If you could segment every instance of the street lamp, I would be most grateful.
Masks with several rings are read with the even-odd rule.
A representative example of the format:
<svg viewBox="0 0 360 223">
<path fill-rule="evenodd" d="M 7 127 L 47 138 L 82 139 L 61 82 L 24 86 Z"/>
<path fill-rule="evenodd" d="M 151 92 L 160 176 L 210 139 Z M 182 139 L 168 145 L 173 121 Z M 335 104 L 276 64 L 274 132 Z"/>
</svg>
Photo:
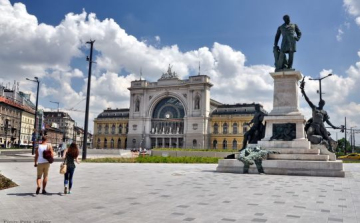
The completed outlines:
<svg viewBox="0 0 360 223">
<path fill-rule="evenodd" d="M 87 56 L 86 60 L 89 62 L 88 77 L 87 89 L 86 106 L 85 116 L 84 129 L 83 149 L 82 158 L 84 160 L 86 159 L 87 141 L 88 126 L 89 108 L 90 93 L 91 81 L 91 73 L 92 63 L 95 63 L 92 61 L 93 51 L 93 45 L 95 41 L 96 40 L 91 40 L 85 43 L 90 44 L 90 57 Z"/>
<path fill-rule="evenodd" d="M 34 80 L 27 78 L 25 79 L 29 81 L 36 82 L 37 84 L 37 90 L 36 103 L 35 114 L 34 129 L 35 139 L 33 139 L 33 142 L 32 155 L 34 155 L 35 149 L 35 143 L 38 136 L 37 133 L 38 133 L 36 124 L 37 120 L 38 104 L 39 89 L 39 85 L 40 81 L 39 81 L 38 77 L 34 77 Z"/>
<path fill-rule="evenodd" d="M 330 76 L 332 76 L 331 72 L 329 75 L 328 73 L 328 75 L 321 78 L 313 79 L 314 78 L 309 78 L 309 80 L 318 80 L 319 82 L 319 87 L 320 101 L 322 100 L 322 95 L 321 80 L 322 80 Z"/>
<path fill-rule="evenodd" d="M 59 104 L 61 103 L 57 102 L 51 101 L 49 102 L 57 104 L 57 112 L 59 112 Z"/>
</svg>

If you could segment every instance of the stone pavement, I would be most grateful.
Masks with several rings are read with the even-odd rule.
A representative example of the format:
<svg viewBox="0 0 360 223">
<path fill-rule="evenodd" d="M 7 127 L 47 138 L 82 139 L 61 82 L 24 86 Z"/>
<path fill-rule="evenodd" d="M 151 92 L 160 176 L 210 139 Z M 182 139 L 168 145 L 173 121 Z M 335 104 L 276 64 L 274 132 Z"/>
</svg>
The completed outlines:
<svg viewBox="0 0 360 223">
<path fill-rule="evenodd" d="M 50 177 L 47 189 L 49 195 L 35 195 L 35 169 L 32 163 L 16 163 L 6 162 L 0 164 L 1 173 L 15 181 L 20 186 L 0 191 L 0 222 L 40 221 L 63 222 L 123 222 L 127 223 L 140 222 L 166 223 L 170 222 L 220 222 L 224 223 L 235 222 L 314 222 L 319 223 L 360 222 L 360 164 L 345 164 L 346 178 L 314 177 L 269 175 L 220 173 L 214 172 L 217 165 L 213 164 L 138 164 L 80 163 L 75 172 L 73 193 L 69 195 L 63 195 L 63 176 L 59 174 L 59 163 L 51 164 Z"/>
</svg>

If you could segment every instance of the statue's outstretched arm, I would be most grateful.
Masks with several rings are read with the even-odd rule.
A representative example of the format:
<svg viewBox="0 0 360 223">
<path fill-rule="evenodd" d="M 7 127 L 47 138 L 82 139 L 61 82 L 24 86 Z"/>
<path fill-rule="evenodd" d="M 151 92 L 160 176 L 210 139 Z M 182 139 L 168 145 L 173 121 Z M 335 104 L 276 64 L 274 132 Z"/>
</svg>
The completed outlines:
<svg viewBox="0 0 360 223">
<path fill-rule="evenodd" d="M 279 38 L 280 40 L 281 31 L 280 30 L 280 26 L 277 30 L 277 32 L 275 36 L 274 46 L 277 46 L 278 44 Z"/>
<path fill-rule="evenodd" d="M 333 125 L 330 121 L 330 119 L 328 115 L 326 114 L 325 113 L 324 121 L 330 126 L 334 129 L 340 129 L 340 127 L 337 127 Z"/>
</svg>

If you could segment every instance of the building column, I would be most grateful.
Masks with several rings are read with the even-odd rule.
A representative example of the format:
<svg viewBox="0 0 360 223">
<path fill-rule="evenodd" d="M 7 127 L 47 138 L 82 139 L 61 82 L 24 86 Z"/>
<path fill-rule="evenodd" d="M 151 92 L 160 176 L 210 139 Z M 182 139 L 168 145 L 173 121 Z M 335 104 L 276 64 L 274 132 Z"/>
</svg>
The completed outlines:
<svg viewBox="0 0 360 223">
<path fill-rule="evenodd" d="M 176 147 L 179 148 L 179 138 L 176 138 Z"/>
<path fill-rule="evenodd" d="M 172 144 L 172 138 L 170 136 L 169 141 L 169 148 L 171 148 Z"/>
<path fill-rule="evenodd" d="M 162 138 L 162 147 L 165 148 L 165 138 Z"/>
<path fill-rule="evenodd" d="M 156 136 L 155 141 L 155 148 L 158 148 L 158 138 Z"/>
</svg>

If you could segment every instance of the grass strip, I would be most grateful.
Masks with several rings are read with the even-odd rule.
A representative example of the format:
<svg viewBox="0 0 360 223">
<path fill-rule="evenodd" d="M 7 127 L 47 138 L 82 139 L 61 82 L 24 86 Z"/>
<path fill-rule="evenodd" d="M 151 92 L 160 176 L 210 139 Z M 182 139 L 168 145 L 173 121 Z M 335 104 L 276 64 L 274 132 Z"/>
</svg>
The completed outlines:
<svg viewBox="0 0 360 223">
<path fill-rule="evenodd" d="M 129 158 L 115 158 L 117 157 L 109 158 L 92 158 L 84 160 L 81 162 L 94 163 L 218 163 L 218 160 L 223 158 L 209 157 L 172 157 L 150 156 L 143 156 L 145 157 Z"/>
<path fill-rule="evenodd" d="M 0 190 L 11 188 L 19 185 L 15 184 L 17 183 L 15 183 L 10 179 L 9 179 L 6 177 L 0 174 Z"/>
</svg>

